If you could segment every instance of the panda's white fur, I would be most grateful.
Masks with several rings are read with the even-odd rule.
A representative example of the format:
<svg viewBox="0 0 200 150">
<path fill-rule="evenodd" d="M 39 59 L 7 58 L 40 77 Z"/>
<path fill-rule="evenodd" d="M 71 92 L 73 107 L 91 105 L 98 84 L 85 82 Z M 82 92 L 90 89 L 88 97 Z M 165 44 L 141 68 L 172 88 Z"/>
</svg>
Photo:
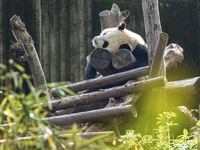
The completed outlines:
<svg viewBox="0 0 200 150">
<path fill-rule="evenodd" d="M 145 42 L 141 36 L 136 33 L 132 32 L 133 31 L 128 30 L 124 27 L 123 29 L 119 29 L 119 27 L 116 27 L 112 28 L 108 28 L 102 31 L 100 35 L 99 36 L 95 36 L 92 41 L 94 47 L 97 48 L 103 48 L 103 45 L 106 40 L 109 43 L 107 47 L 104 49 L 106 49 L 112 53 L 114 53 L 118 50 L 119 50 L 120 45 L 127 44 L 132 47 L 130 48 L 133 50 L 134 50 L 136 45 L 139 44 L 146 45 Z"/>
</svg>

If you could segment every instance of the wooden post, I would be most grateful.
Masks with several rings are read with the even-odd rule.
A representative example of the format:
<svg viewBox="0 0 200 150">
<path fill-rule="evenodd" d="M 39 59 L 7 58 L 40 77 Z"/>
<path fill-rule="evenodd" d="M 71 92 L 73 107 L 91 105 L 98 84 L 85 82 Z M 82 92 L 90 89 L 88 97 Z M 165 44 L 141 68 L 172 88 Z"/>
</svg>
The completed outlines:
<svg viewBox="0 0 200 150">
<path fill-rule="evenodd" d="M 129 16 L 129 11 L 127 10 L 120 12 L 120 10 L 118 6 L 117 6 L 114 2 L 110 11 L 108 10 L 103 11 L 99 13 L 101 24 L 101 30 L 103 30 L 107 28 L 116 27 L 122 22 Z"/>
<path fill-rule="evenodd" d="M 150 78 L 159 77 L 157 76 L 161 75 L 165 77 L 166 75 L 166 71 L 164 70 L 166 70 L 164 62 L 164 54 L 165 48 L 167 44 L 168 40 L 168 35 L 165 33 L 161 33 L 159 39 L 156 49 L 156 53 L 155 53 L 153 61 L 151 67 L 149 76 Z M 161 71 L 163 72 L 160 72 Z"/>
<path fill-rule="evenodd" d="M 160 75 L 164 77 L 165 80 L 165 71 L 166 69 L 164 63 L 164 56 L 163 58 L 165 48 L 168 38 L 168 36 L 162 32 L 159 13 L 158 4 L 158 0 L 142 0 L 143 13 L 145 25 L 146 37 L 148 48 L 148 53 L 149 65 L 151 69 L 149 76 L 152 77 L 156 77 Z M 140 115 L 138 125 L 137 132 L 141 132 L 143 134 L 150 134 L 155 133 L 151 130 L 155 129 L 156 121 L 156 116 L 163 111 L 166 106 L 166 92 L 165 87 L 155 90 L 151 90 L 147 93 L 146 94 L 144 100 L 142 100 L 143 105 L 140 106 Z"/>
<path fill-rule="evenodd" d="M 159 35 L 162 31 L 160 20 L 158 4 L 158 0 L 142 0 L 142 4 L 144 20 L 145 24 L 146 40 L 148 46 L 148 50 L 149 66 L 150 66 L 153 61 L 154 57 L 154 55 L 156 47 L 159 37 Z"/>
</svg>

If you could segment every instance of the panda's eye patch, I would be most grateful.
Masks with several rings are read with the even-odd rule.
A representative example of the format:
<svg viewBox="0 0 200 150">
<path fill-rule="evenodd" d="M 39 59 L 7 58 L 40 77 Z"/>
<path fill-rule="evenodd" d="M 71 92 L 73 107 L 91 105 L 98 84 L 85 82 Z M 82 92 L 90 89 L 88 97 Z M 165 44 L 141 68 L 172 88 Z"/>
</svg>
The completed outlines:
<svg viewBox="0 0 200 150">
<path fill-rule="evenodd" d="M 105 48 L 110 44 L 106 41 L 105 41 L 102 47 Z"/>
<path fill-rule="evenodd" d="M 103 33 L 103 35 L 106 35 L 108 33 Z"/>
</svg>

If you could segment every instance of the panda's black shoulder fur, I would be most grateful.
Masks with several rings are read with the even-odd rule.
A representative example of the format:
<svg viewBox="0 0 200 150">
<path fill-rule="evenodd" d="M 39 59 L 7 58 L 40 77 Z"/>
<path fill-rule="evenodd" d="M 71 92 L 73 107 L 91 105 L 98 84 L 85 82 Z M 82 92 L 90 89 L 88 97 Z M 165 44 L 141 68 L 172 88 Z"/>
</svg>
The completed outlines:
<svg viewBox="0 0 200 150">
<path fill-rule="evenodd" d="M 126 23 L 124 22 L 122 22 L 118 27 L 119 30 L 124 30 L 126 27 Z"/>
<path fill-rule="evenodd" d="M 135 57 L 137 61 L 134 63 L 132 69 L 140 67 L 143 67 L 148 65 L 148 52 L 146 46 L 142 45 L 143 44 L 138 44 L 132 52 L 132 53 Z"/>
<path fill-rule="evenodd" d="M 121 45 L 120 45 L 119 49 L 127 49 L 131 51 L 132 51 L 132 49 L 130 45 L 128 44 L 123 44 Z"/>
</svg>

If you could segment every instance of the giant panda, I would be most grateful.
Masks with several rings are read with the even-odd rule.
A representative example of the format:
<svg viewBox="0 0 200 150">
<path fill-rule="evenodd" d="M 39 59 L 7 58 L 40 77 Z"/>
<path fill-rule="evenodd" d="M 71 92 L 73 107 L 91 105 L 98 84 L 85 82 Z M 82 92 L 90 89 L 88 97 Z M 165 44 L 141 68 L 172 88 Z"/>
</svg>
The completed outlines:
<svg viewBox="0 0 200 150">
<path fill-rule="evenodd" d="M 118 50 L 124 48 L 129 49 L 136 59 L 136 61 L 133 65 L 131 69 L 132 69 L 148 65 L 148 57 L 147 46 L 145 42 L 142 37 L 138 34 L 126 29 L 126 25 L 123 21 L 118 27 L 104 29 L 99 36 L 95 36 L 92 41 L 93 47 L 96 48 L 103 48 L 107 50 L 112 53 L 114 53 Z M 85 71 L 86 73 L 86 79 L 91 79 L 96 77 L 96 70 L 90 63 L 90 61 L 88 61 Z"/>
</svg>

